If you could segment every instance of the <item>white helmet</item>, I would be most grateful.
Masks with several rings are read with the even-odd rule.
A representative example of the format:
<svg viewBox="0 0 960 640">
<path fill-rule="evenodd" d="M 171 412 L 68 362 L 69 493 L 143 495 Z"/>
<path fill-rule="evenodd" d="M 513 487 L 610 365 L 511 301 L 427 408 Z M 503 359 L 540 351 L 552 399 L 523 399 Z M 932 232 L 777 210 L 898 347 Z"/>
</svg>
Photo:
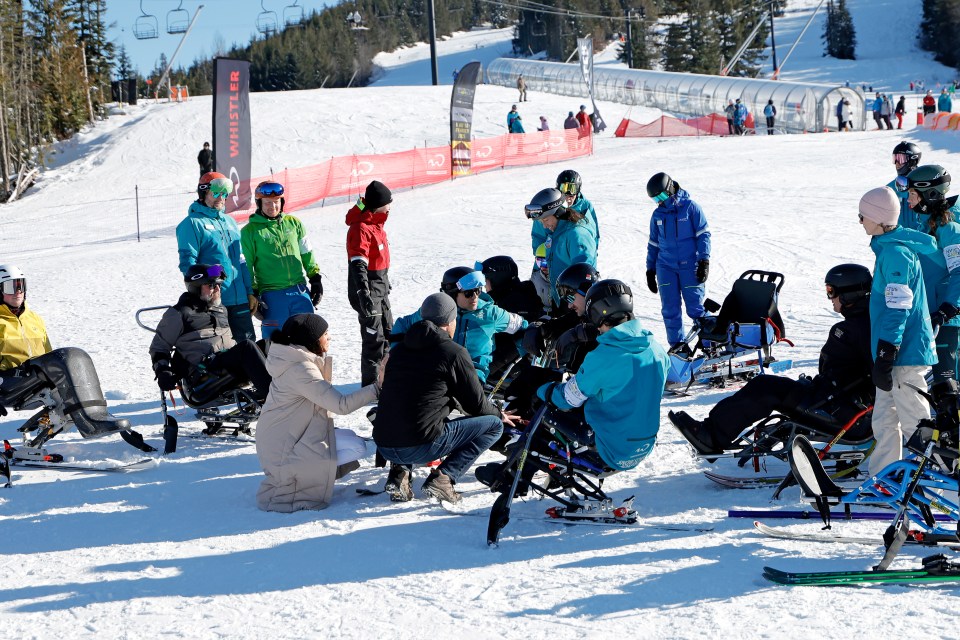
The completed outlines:
<svg viewBox="0 0 960 640">
<path fill-rule="evenodd" d="M 12 265 L 4 264 L 0 266 L 0 290 L 3 294 L 10 295 L 15 294 L 19 284 L 26 297 L 26 280 L 25 276 L 19 267 Z"/>
</svg>

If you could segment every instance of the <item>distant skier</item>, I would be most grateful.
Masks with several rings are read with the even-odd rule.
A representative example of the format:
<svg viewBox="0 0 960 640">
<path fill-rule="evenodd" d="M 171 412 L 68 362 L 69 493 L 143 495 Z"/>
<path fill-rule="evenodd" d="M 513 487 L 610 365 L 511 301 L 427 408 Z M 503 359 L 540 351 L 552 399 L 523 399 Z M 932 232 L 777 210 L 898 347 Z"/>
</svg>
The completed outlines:
<svg viewBox="0 0 960 640">
<path fill-rule="evenodd" d="M 518 101 L 527 101 L 527 86 L 522 74 L 519 74 L 517 81 L 517 87 L 519 94 Z"/>
<path fill-rule="evenodd" d="M 213 157 L 209 142 L 204 142 L 202 150 L 199 153 L 197 158 L 200 169 L 200 175 L 213 171 Z"/>
<path fill-rule="evenodd" d="M 763 112 L 766 120 L 767 132 L 769 136 L 774 134 L 775 118 L 777 114 L 777 111 L 772 99 L 769 99 L 767 105 L 765 105 Z"/>
</svg>

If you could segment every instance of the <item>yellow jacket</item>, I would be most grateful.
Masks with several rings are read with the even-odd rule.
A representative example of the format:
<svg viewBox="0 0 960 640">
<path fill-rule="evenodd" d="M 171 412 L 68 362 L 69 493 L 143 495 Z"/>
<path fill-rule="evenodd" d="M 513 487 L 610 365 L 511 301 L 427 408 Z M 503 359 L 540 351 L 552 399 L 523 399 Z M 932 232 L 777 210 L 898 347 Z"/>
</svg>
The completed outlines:
<svg viewBox="0 0 960 640">
<path fill-rule="evenodd" d="M 52 348 L 42 318 L 27 307 L 24 302 L 24 309 L 20 316 L 16 316 L 6 304 L 0 304 L 0 371 L 12 369 L 19 366 L 29 359 L 50 352 Z"/>
</svg>

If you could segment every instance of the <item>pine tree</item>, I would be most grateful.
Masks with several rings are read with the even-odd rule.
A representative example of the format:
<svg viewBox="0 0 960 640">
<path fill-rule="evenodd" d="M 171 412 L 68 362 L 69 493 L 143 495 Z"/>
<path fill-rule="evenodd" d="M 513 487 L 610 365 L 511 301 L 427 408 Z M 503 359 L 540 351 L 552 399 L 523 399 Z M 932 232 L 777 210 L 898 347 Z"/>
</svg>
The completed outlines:
<svg viewBox="0 0 960 640">
<path fill-rule="evenodd" d="M 847 59 L 852 60 L 856 59 L 855 51 L 856 49 L 856 35 L 852 17 L 846 5 L 846 0 L 838 0 L 838 4 L 836 8 L 836 39 L 837 45 L 835 57 L 842 59 Z"/>
<path fill-rule="evenodd" d="M 821 37 L 824 42 L 824 56 L 835 56 L 836 50 L 836 22 L 835 9 L 833 4 L 833 0 L 828 0 L 826 18 L 823 33 Z"/>
</svg>

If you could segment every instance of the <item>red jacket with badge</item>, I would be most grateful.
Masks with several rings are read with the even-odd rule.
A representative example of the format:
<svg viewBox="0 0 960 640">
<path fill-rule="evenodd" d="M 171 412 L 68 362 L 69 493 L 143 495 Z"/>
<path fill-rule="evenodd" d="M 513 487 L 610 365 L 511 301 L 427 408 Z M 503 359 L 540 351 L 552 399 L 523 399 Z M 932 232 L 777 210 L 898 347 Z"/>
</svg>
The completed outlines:
<svg viewBox="0 0 960 640">
<path fill-rule="evenodd" d="M 373 213 L 366 210 L 363 205 L 363 197 L 348 211 L 345 222 L 349 226 L 346 243 L 348 262 L 348 298 L 352 307 L 359 313 L 371 314 L 378 306 L 377 302 L 388 295 L 390 287 L 387 273 L 390 262 L 388 242 L 384 227 L 389 213 Z"/>
</svg>

